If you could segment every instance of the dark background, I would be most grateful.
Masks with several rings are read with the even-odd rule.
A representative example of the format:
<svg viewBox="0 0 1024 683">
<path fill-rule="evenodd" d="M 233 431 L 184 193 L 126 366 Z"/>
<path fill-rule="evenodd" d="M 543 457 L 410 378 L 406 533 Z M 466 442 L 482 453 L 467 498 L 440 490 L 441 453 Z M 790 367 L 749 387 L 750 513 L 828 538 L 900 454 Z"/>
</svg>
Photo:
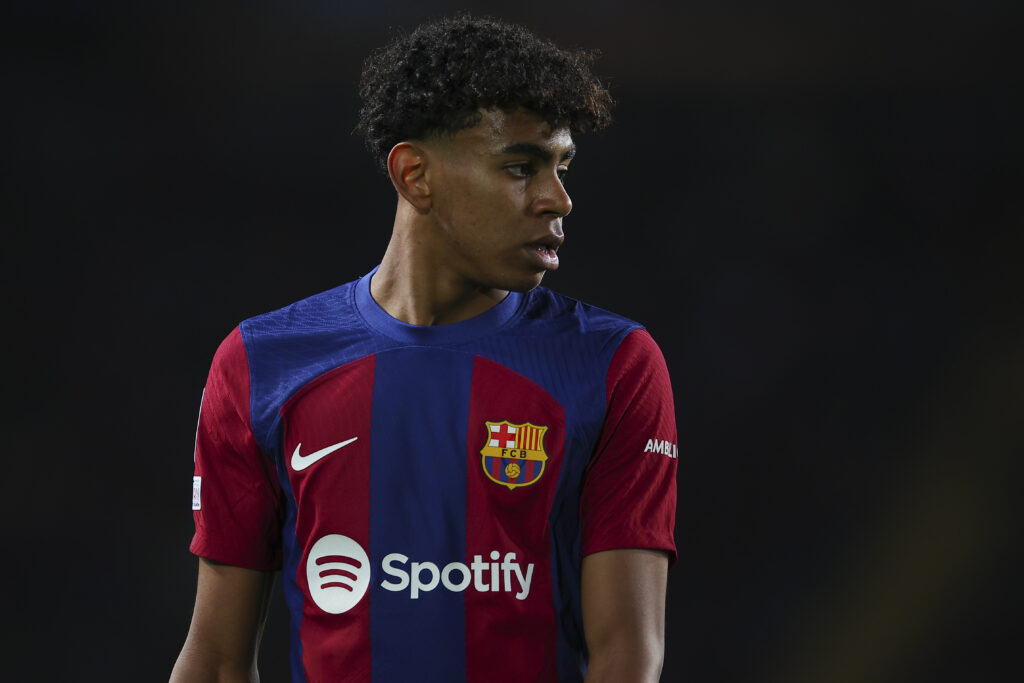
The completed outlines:
<svg viewBox="0 0 1024 683">
<path fill-rule="evenodd" d="M 602 48 L 598 69 L 619 102 L 613 128 L 581 139 L 569 186 L 575 203 L 561 269 L 546 285 L 645 322 L 663 349 L 673 378 L 680 434 L 678 539 L 681 560 L 670 574 L 665 681 L 917 682 L 1001 680 L 1020 663 L 1020 494 L 1024 368 L 1021 80 L 1014 58 L 1021 25 L 1013 2 L 982 0 L 902 4 L 723 1 L 458 3 L 430 2 L 202 3 L 10 3 L 2 25 L 2 185 L 6 472 L 4 677 L 10 680 L 144 681 L 166 679 L 189 626 L 196 570 L 189 499 L 194 429 L 202 386 L 215 347 L 238 321 L 357 277 L 375 266 L 386 245 L 395 204 L 393 191 L 354 135 L 357 81 L 362 58 L 396 29 L 464 6 L 525 24 L 564 45 Z M 260 665 L 266 681 L 286 680 L 286 616 L 279 602 L 272 610 Z"/>
</svg>

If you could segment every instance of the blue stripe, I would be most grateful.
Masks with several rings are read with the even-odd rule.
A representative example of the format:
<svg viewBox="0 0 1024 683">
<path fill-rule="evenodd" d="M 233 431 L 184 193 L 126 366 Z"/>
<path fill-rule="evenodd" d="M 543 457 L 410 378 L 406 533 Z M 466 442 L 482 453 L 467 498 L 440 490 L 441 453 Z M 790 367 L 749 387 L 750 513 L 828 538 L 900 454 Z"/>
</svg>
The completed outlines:
<svg viewBox="0 0 1024 683">
<path fill-rule="evenodd" d="M 296 502 L 283 458 L 275 458 L 278 475 L 285 497 L 286 517 L 282 529 L 283 558 L 282 571 L 282 586 L 285 599 L 290 615 L 290 662 L 292 674 L 292 683 L 305 683 L 306 676 L 302 659 L 303 651 L 300 633 L 302 622 L 304 595 L 296 581 L 299 561 L 302 555 L 302 549 L 298 547 L 295 529 L 297 510 Z"/>
<path fill-rule="evenodd" d="M 449 562 L 465 562 L 466 492 L 466 444 L 473 357 L 463 353 L 415 347 L 379 353 L 377 359 L 371 430 L 371 476 L 370 555 L 376 574 L 371 585 L 371 645 L 374 681 L 424 680 L 457 681 L 465 680 L 465 593 L 447 590 L 442 583 L 412 599 L 411 585 L 397 591 L 386 590 L 386 585 L 396 586 L 401 579 L 385 573 L 382 563 L 389 554 L 402 554 L 409 559 L 393 563 L 394 568 L 412 575 L 413 563 L 421 563 L 419 577 L 425 584 L 433 578 L 428 562 L 440 573 Z M 457 583 L 463 576 L 456 571 L 450 578 Z"/>
</svg>

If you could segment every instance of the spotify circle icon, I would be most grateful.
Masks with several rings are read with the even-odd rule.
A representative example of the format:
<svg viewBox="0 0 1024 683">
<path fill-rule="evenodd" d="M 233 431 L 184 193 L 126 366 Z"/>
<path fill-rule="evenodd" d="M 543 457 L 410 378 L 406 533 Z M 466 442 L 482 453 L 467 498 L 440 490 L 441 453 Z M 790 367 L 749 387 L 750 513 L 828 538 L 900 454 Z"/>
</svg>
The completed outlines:
<svg viewBox="0 0 1024 683">
<path fill-rule="evenodd" d="M 306 563 L 306 575 L 311 599 L 320 609 L 330 614 L 341 614 L 353 608 L 361 599 L 369 587 L 370 575 L 369 557 L 358 542 L 344 535 L 333 534 L 322 537 L 313 545 Z"/>
</svg>

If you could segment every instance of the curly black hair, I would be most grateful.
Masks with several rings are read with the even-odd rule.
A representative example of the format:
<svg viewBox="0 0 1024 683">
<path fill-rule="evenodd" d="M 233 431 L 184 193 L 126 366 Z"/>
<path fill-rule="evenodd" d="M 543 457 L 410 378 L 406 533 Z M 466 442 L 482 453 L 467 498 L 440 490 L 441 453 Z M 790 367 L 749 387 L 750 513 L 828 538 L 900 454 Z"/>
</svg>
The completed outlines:
<svg viewBox="0 0 1024 683">
<path fill-rule="evenodd" d="M 499 108 L 509 112 L 521 107 L 536 113 L 554 127 L 568 127 L 573 134 L 598 130 L 608 125 L 613 101 L 606 88 L 591 74 L 590 66 L 599 54 L 593 50 L 563 50 L 521 26 L 492 19 L 461 15 L 429 22 L 372 53 L 364 63 L 359 91 L 363 104 L 356 129 L 385 172 L 389 152 L 397 142 L 443 133 L 451 134 L 480 122 L 480 109 Z"/>
</svg>

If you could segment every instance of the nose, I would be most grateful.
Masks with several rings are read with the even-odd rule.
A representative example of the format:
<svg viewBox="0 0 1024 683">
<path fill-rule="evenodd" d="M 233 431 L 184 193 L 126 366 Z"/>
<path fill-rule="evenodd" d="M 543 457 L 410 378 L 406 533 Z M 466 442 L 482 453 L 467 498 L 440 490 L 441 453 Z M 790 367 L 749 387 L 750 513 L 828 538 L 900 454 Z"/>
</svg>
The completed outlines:
<svg viewBox="0 0 1024 683">
<path fill-rule="evenodd" d="M 572 201 L 557 173 L 551 173 L 541 189 L 541 193 L 535 201 L 534 208 L 538 214 L 551 214 L 560 218 L 569 214 L 573 206 Z"/>
</svg>

